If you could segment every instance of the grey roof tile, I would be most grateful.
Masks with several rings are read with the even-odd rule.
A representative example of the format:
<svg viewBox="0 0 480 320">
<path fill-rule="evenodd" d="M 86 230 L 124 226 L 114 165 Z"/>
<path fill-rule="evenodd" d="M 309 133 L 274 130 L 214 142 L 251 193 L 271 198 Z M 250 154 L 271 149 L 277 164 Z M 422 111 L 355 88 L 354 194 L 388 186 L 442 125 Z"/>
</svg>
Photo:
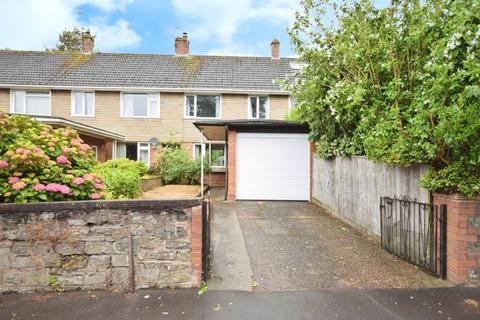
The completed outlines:
<svg viewBox="0 0 480 320">
<path fill-rule="evenodd" d="M 0 50 L 0 85 L 31 85 L 61 87 L 118 88 L 189 89 L 199 89 L 212 90 L 219 89 L 239 91 L 283 91 L 276 80 L 284 80 L 286 76 L 294 72 L 291 65 L 296 59 L 290 58 L 273 59 L 267 57 L 229 56 L 208 56 L 196 55 L 182 56 L 147 54 L 131 54 L 97 53 L 90 55 L 84 55 L 77 53 L 44 52 Z"/>
</svg>

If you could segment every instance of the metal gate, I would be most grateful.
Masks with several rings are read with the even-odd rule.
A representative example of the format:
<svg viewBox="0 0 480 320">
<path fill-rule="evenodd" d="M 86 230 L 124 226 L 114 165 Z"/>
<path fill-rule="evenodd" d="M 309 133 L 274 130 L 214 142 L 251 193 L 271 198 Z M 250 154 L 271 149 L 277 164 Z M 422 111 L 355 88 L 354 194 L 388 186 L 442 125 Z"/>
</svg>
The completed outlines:
<svg viewBox="0 0 480 320">
<path fill-rule="evenodd" d="M 210 223 L 211 201 L 208 199 L 202 201 L 202 281 L 207 281 L 209 276 L 210 266 Z"/>
<path fill-rule="evenodd" d="M 426 203 L 422 203 L 404 198 L 381 197 L 380 202 L 381 224 L 381 242 L 382 248 L 395 255 L 427 271 L 444 278 L 446 275 L 445 265 L 446 267 L 446 206 L 441 206 L 439 213 L 437 206 Z"/>
</svg>

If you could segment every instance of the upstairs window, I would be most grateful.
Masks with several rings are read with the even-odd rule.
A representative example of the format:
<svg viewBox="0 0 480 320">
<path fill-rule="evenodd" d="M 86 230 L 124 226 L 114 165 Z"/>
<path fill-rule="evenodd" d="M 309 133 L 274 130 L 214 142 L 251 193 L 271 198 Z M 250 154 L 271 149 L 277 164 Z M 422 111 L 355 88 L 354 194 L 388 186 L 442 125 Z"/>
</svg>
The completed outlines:
<svg viewBox="0 0 480 320">
<path fill-rule="evenodd" d="M 220 118 L 220 96 L 200 95 L 187 95 L 185 99 L 185 116 L 188 118 Z"/>
<path fill-rule="evenodd" d="M 94 92 L 74 91 L 72 93 L 72 116 L 83 116 L 92 117 L 94 116 L 95 102 L 94 103 L 95 96 Z"/>
<path fill-rule="evenodd" d="M 11 96 L 11 105 L 10 112 L 12 113 L 34 115 L 51 115 L 50 91 L 35 91 L 13 90 Z"/>
<path fill-rule="evenodd" d="M 268 97 L 266 96 L 253 96 L 249 97 L 249 118 L 252 119 L 264 119 L 268 118 Z"/>
<path fill-rule="evenodd" d="M 121 101 L 122 103 L 122 117 L 131 117 L 154 118 L 159 118 L 160 114 L 160 104 L 159 102 L 160 98 L 160 94 L 134 93 L 123 93 Z"/>
</svg>

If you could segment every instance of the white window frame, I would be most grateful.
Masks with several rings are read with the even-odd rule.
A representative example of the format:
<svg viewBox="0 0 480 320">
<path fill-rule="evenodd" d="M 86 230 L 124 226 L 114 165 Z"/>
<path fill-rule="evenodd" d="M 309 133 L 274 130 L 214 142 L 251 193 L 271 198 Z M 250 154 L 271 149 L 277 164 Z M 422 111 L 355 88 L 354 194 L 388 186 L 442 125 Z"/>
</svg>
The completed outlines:
<svg viewBox="0 0 480 320">
<path fill-rule="evenodd" d="M 248 118 L 251 119 L 256 119 L 260 120 L 265 119 L 269 119 L 270 102 L 270 98 L 269 96 L 261 95 L 250 95 L 252 96 L 248 96 L 247 104 L 248 112 Z M 259 97 L 265 97 L 267 98 L 266 105 L 265 118 L 259 118 Z M 251 111 L 251 98 L 256 98 L 257 100 L 257 117 L 253 117 Z"/>
<path fill-rule="evenodd" d="M 123 118 L 134 118 L 155 119 L 159 119 L 160 117 L 161 110 L 160 103 L 161 98 L 159 92 L 121 92 L 120 99 L 120 116 Z M 147 116 L 126 116 L 124 113 L 124 102 L 123 102 L 125 93 L 126 94 L 146 94 L 147 96 Z M 149 102 L 152 100 L 157 100 L 158 104 L 158 115 L 154 116 L 148 115 L 149 109 Z M 151 96 L 155 96 L 154 95 L 158 97 L 158 99 L 152 99 Z"/>
<path fill-rule="evenodd" d="M 71 116 L 76 117 L 95 117 L 95 91 L 90 91 L 74 90 L 76 91 L 71 91 Z M 83 114 L 76 114 L 75 111 L 75 102 L 76 104 L 75 95 L 77 93 L 83 93 L 84 97 L 82 109 L 83 109 Z M 88 93 L 92 93 L 93 95 L 93 107 L 92 114 L 90 115 L 85 114 L 86 98 L 85 100 L 87 92 Z"/>
<path fill-rule="evenodd" d="M 33 115 L 39 115 L 50 116 L 52 107 L 51 102 L 51 90 L 48 90 L 49 104 L 49 113 L 45 114 L 41 113 L 27 113 L 26 111 L 27 107 L 27 103 L 26 102 L 28 93 L 33 94 L 35 93 L 35 91 L 46 93 L 48 91 L 46 90 L 17 90 L 14 89 L 10 90 L 10 113 L 16 114 Z M 25 92 L 25 96 L 23 106 L 24 104 L 24 110 L 21 112 L 16 112 L 15 109 L 15 92 L 18 91 L 23 91 Z"/>
<path fill-rule="evenodd" d="M 211 163 L 211 145 L 213 144 L 224 145 L 224 157 L 226 157 L 226 146 L 225 142 L 209 142 L 207 143 L 202 143 L 204 144 L 199 143 L 195 143 L 193 144 L 192 153 L 192 159 L 195 160 L 195 154 L 196 146 L 202 146 L 201 149 L 201 154 L 206 155 L 206 146 L 208 145 L 209 165 L 212 169 L 224 169 L 226 168 L 225 164 L 226 162 L 224 158 L 224 165 L 222 166 L 212 166 Z"/>
<path fill-rule="evenodd" d="M 137 142 L 137 161 L 141 161 L 140 158 L 140 151 L 143 150 L 147 150 L 148 152 L 148 161 L 147 166 L 150 167 L 150 151 L 151 153 L 150 143 L 148 142 Z M 148 146 L 141 146 L 141 144 L 145 144 Z"/>
<path fill-rule="evenodd" d="M 222 117 L 222 95 L 220 94 L 201 94 L 189 93 L 184 95 L 184 118 L 189 119 L 221 119 Z M 219 98 L 219 107 L 218 116 L 212 117 L 200 117 L 196 116 L 197 112 L 197 96 L 218 96 Z M 190 116 L 187 111 L 187 97 L 190 96 L 194 96 L 194 112 L 195 116 Z"/>
<path fill-rule="evenodd" d="M 98 146 L 96 145 L 91 145 L 92 151 L 94 152 L 95 156 L 95 160 L 98 161 Z"/>
</svg>

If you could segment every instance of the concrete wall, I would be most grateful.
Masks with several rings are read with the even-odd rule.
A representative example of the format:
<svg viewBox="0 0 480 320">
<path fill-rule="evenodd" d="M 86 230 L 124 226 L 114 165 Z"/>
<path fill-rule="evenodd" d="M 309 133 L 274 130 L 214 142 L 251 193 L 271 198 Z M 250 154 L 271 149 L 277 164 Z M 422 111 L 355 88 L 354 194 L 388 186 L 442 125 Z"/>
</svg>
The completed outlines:
<svg viewBox="0 0 480 320">
<path fill-rule="evenodd" d="M 184 93 L 172 93 L 164 92 L 160 93 L 160 118 L 120 118 L 120 91 L 95 91 L 95 117 L 89 117 L 71 116 L 71 90 L 51 90 L 51 116 L 57 116 L 118 133 L 124 135 L 127 141 L 148 141 L 151 137 L 155 137 L 161 141 L 166 141 L 173 137 L 179 142 L 200 142 L 200 132 L 193 126 L 194 119 L 184 119 L 185 97 Z M 221 110 L 222 120 L 248 119 L 248 95 L 242 94 L 221 94 Z M 270 95 L 269 100 L 269 119 L 283 120 L 288 112 L 288 95 Z M 10 100 L 10 90 L 0 88 L 0 111 L 9 112 Z"/>
<path fill-rule="evenodd" d="M 127 290 L 134 278 L 136 288 L 194 287 L 199 286 L 201 280 L 202 220 L 200 199 L 171 201 L 165 200 L 95 201 L 59 202 L 27 204 L 0 204 L 0 292 L 21 292 L 42 290 L 105 289 L 109 288 Z M 134 243 L 130 247 L 130 237 Z"/>
<path fill-rule="evenodd" d="M 391 167 L 371 161 L 363 157 L 342 158 L 338 157 L 333 160 L 327 160 L 315 157 L 313 165 L 312 200 L 343 220 L 370 235 L 376 237 L 380 237 L 380 217 L 379 204 L 381 196 L 406 196 L 421 202 L 430 202 L 429 192 L 420 186 L 419 180 L 428 168 L 424 166 L 417 166 L 408 168 L 395 166 Z"/>
</svg>

